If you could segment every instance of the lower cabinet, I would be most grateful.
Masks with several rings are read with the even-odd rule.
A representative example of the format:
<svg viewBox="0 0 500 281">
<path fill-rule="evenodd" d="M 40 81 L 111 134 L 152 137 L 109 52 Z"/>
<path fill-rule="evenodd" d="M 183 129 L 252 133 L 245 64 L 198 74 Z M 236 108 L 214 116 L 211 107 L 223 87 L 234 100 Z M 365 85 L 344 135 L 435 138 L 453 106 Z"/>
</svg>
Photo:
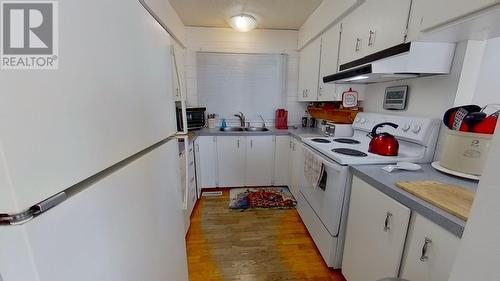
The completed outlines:
<svg viewBox="0 0 500 281">
<path fill-rule="evenodd" d="M 353 178 L 342 268 L 342 272 L 348 281 L 356 281 L 377 280 L 389 277 L 397 277 L 413 281 L 439 281 L 448 280 L 460 241 L 458 237 L 436 224 L 409 209 L 355 176 Z"/>
<path fill-rule="evenodd" d="M 303 168 L 302 149 L 302 143 L 294 138 L 291 138 L 289 147 L 290 151 L 289 158 L 290 156 L 289 167 L 289 188 L 292 194 L 298 199 L 300 187 L 302 183 L 301 180 L 304 174 Z"/>
<path fill-rule="evenodd" d="M 246 179 L 246 186 L 268 186 L 274 184 L 274 168 L 275 140 L 275 136 L 248 136 L 246 139 L 246 169 L 244 170 Z"/>
<path fill-rule="evenodd" d="M 378 280 L 387 277 L 397 277 L 404 248 L 406 235 L 410 217 L 410 209 L 385 195 L 358 178 L 354 176 L 353 180 L 347 225 L 345 245 L 342 266 L 342 271 L 347 280 L 352 281 Z"/>
<path fill-rule="evenodd" d="M 281 186 L 289 186 L 289 177 L 290 149 L 291 145 L 290 144 L 290 136 L 276 136 L 275 143 L 275 152 L 274 175 L 274 185 Z"/>
<path fill-rule="evenodd" d="M 402 267 L 402 278 L 410 280 L 435 281 L 448 280 L 460 242 L 459 238 L 427 219 L 417 214 L 412 217 Z"/>
<path fill-rule="evenodd" d="M 246 162 L 246 136 L 223 136 L 221 137 L 217 137 L 217 150 L 219 187 L 232 187 L 245 186 L 246 180 L 245 176 Z"/>
<path fill-rule="evenodd" d="M 218 187 L 217 161 L 217 153 L 216 140 L 217 140 L 215 136 L 198 136 L 194 142 L 195 148 L 195 162 L 196 166 L 197 188 L 197 194 L 199 198 L 201 195 L 201 189 L 206 188 Z"/>
</svg>

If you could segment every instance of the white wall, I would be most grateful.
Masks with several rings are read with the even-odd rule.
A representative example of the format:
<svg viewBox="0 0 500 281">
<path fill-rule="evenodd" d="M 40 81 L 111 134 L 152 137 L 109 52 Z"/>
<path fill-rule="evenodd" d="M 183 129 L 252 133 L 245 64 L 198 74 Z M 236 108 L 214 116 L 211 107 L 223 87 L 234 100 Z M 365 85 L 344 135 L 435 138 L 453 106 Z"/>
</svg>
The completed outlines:
<svg viewBox="0 0 500 281">
<path fill-rule="evenodd" d="M 491 145 L 490 155 L 487 161 L 484 172 L 477 190 L 469 219 L 463 235 L 461 245 L 449 280 L 454 281 L 469 281 L 473 280 L 484 281 L 496 281 L 500 280 L 500 271 L 498 267 L 500 263 L 500 225 L 497 218 L 500 214 L 500 189 L 498 185 L 500 181 L 500 175 L 498 172 L 498 163 L 500 163 L 500 134 L 496 134 Z M 497 125 L 497 130 L 500 130 L 500 126 Z"/>
<path fill-rule="evenodd" d="M 409 115 L 429 117 L 441 119 L 445 111 L 449 108 L 453 106 L 462 68 L 466 43 L 464 42 L 457 45 L 456 51 L 451 73 L 448 75 L 434 76 L 382 83 L 372 84 L 368 85 L 366 89 L 365 99 L 363 103 L 364 110 L 368 112 L 379 112 L 398 115 Z M 403 111 L 391 111 L 383 109 L 383 100 L 386 87 L 399 85 L 409 85 L 409 96 L 407 102 L 407 110 Z M 444 140 L 444 135 L 445 129 L 441 131 L 435 158 L 439 160 L 441 153 L 441 147 Z"/>
<path fill-rule="evenodd" d="M 186 67 L 187 102 L 188 106 L 198 106 L 198 97 L 196 81 L 196 52 L 200 51 L 207 52 L 251 53 L 282 53 L 288 55 L 288 60 L 286 72 L 286 89 L 287 101 L 286 106 L 289 113 L 289 123 L 300 123 L 300 119 L 307 104 L 297 102 L 298 72 L 297 31 L 283 30 L 262 30 L 258 29 L 245 33 L 240 33 L 228 28 L 218 28 L 186 27 L 186 38 L 187 46 L 185 63 Z"/>
<path fill-rule="evenodd" d="M 301 48 L 329 27 L 337 23 L 365 0 L 323 0 L 316 10 L 309 17 L 299 30 L 298 39 L 299 50 Z"/>
<path fill-rule="evenodd" d="M 500 103 L 500 81 L 499 77 L 500 55 L 500 37 L 493 39 L 487 40 L 485 47 L 476 87 L 472 101 L 472 103 L 482 106 L 492 103 Z"/>
</svg>

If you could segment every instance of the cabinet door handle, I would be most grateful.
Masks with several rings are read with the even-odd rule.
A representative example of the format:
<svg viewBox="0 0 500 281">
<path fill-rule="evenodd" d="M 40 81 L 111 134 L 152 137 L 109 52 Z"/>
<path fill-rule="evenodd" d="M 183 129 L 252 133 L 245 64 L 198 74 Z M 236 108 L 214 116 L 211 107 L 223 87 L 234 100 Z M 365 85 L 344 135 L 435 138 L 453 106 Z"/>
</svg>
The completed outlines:
<svg viewBox="0 0 500 281">
<path fill-rule="evenodd" d="M 361 40 L 360 38 L 356 38 L 356 42 L 355 49 L 356 52 L 360 51 L 360 46 Z"/>
<path fill-rule="evenodd" d="M 368 46 L 374 46 L 375 40 L 375 32 L 371 30 L 370 29 L 369 34 Z"/>
<path fill-rule="evenodd" d="M 237 147 L 239 150 L 240 146 L 240 141 L 238 138 L 237 143 Z"/>
<path fill-rule="evenodd" d="M 324 88 L 320 87 L 319 88 L 318 95 L 321 96 L 322 96 L 322 89 Z"/>
<path fill-rule="evenodd" d="M 305 92 L 305 97 L 308 97 L 309 93 L 308 95 L 308 89 L 306 89 Z"/>
<path fill-rule="evenodd" d="M 429 245 L 432 243 L 432 240 L 426 237 L 423 245 L 421 254 L 420 261 L 424 262 L 428 260 L 427 252 L 428 250 Z"/>
<path fill-rule="evenodd" d="M 392 217 L 392 213 L 387 211 L 386 216 L 384 223 L 384 231 L 386 232 L 390 230 L 390 217 Z"/>
<path fill-rule="evenodd" d="M 253 140 L 250 140 L 250 147 L 253 148 Z"/>
<path fill-rule="evenodd" d="M 199 152 L 199 144 L 197 144 L 196 147 L 196 152 L 200 153 Z"/>
</svg>

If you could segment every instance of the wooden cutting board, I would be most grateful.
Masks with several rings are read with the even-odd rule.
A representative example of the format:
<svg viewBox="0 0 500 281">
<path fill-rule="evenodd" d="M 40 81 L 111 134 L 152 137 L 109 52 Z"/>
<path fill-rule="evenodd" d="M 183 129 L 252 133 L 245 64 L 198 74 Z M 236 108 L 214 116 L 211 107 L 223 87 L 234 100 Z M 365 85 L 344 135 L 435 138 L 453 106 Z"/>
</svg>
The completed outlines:
<svg viewBox="0 0 500 281">
<path fill-rule="evenodd" d="M 428 180 L 424 180 L 422 181 L 400 181 L 396 182 L 396 186 L 440 208 L 464 220 L 468 219 L 475 193 L 461 186 L 449 184 Z"/>
</svg>

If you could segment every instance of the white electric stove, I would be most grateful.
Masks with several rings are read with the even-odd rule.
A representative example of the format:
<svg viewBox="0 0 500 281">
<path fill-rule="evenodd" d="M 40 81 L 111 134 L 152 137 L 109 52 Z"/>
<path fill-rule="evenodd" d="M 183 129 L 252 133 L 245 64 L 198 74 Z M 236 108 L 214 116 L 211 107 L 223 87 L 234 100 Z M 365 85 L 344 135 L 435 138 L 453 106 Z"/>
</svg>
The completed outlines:
<svg viewBox="0 0 500 281">
<path fill-rule="evenodd" d="M 297 197 L 297 209 L 302 219 L 326 263 L 330 267 L 337 268 L 341 267 L 352 178 L 349 168 L 350 165 L 377 164 L 386 164 L 404 161 L 419 163 L 428 163 L 432 161 L 439 131 L 440 120 L 427 118 L 399 116 L 369 113 L 359 113 L 353 125 L 354 133 L 352 137 L 313 137 L 303 138 L 304 145 L 300 149 L 314 153 L 323 164 L 324 172 L 318 185 L 307 182 L 305 175 L 300 175 L 299 190 L 291 189 Z M 368 152 L 368 146 L 371 139 L 368 134 L 376 124 L 390 122 L 398 125 L 397 129 L 388 126 L 379 128 L 378 133 L 387 132 L 395 136 L 399 143 L 399 155 L 391 157 L 378 155 Z"/>
<path fill-rule="evenodd" d="M 419 163 L 424 163 L 431 162 L 434 152 L 440 125 L 440 120 L 427 118 L 399 116 L 368 113 L 359 113 L 353 124 L 354 134 L 352 137 L 313 137 L 302 139 L 305 143 L 329 158 L 340 164 L 345 165 L 376 164 L 393 163 L 403 161 Z M 398 139 L 400 146 L 398 156 L 382 156 L 368 152 L 368 147 L 371 139 L 368 134 L 375 125 L 384 122 L 391 122 L 398 125 L 397 129 L 387 126 L 378 129 L 378 132 L 387 132 L 393 135 Z"/>
</svg>

